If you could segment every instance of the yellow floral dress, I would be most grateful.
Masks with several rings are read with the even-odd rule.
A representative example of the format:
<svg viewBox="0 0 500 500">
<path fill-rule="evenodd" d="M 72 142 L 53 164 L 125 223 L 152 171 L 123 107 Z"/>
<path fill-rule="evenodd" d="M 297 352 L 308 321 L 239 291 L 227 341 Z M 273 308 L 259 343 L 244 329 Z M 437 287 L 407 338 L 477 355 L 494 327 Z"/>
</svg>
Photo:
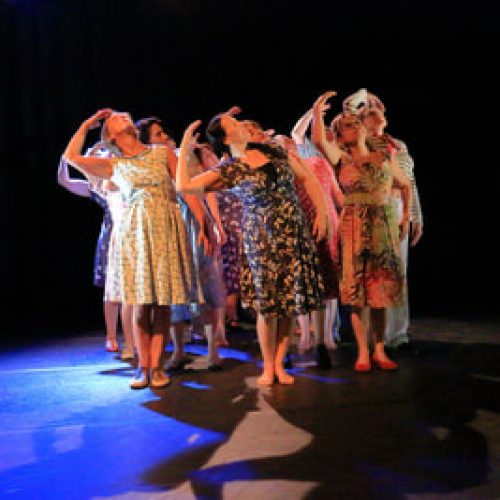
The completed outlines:
<svg viewBox="0 0 500 500">
<path fill-rule="evenodd" d="M 168 170 L 166 148 L 158 146 L 150 148 L 133 157 L 112 159 L 114 171 L 111 181 L 119 188 L 123 201 L 121 218 L 113 236 L 114 240 L 109 258 L 113 260 L 113 273 L 107 278 L 107 299 L 132 304 L 152 304 L 165 305 L 194 303 L 200 299 L 196 283 L 192 254 L 185 225 L 177 202 L 174 186 Z"/>
<path fill-rule="evenodd" d="M 375 308 L 383 308 L 398 305 L 405 294 L 405 279 L 400 254 L 399 229 L 396 214 L 390 200 L 391 189 L 393 180 L 391 169 L 385 154 L 376 152 L 357 161 L 346 155 L 342 158 L 339 175 L 340 184 L 345 193 L 345 201 L 340 220 L 341 262 L 340 294 L 342 303 L 360 307 L 367 306 Z"/>
</svg>

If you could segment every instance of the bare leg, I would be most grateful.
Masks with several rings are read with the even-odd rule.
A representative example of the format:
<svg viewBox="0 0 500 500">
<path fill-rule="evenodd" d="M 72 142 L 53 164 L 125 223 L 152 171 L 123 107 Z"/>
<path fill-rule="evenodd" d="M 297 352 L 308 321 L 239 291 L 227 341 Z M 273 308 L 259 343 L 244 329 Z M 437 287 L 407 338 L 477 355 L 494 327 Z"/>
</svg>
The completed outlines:
<svg viewBox="0 0 500 500">
<path fill-rule="evenodd" d="M 120 303 L 116 302 L 104 301 L 104 315 L 106 331 L 106 349 L 112 351 L 118 351 L 117 338 L 117 325 Z"/>
<path fill-rule="evenodd" d="M 237 307 L 238 301 L 238 294 L 235 293 L 227 295 L 226 300 L 225 315 L 227 323 L 233 321 L 238 321 Z"/>
<path fill-rule="evenodd" d="M 221 362 L 218 351 L 218 345 L 216 339 L 217 313 L 217 309 L 206 309 L 203 314 L 204 333 L 207 339 L 208 349 L 208 363 L 209 367 L 218 366 Z"/>
<path fill-rule="evenodd" d="M 173 365 L 177 362 L 181 361 L 185 356 L 184 345 L 184 331 L 185 325 L 183 321 L 180 322 L 172 323 L 170 329 L 173 345 L 173 352 L 171 357 L 169 361 L 169 364 Z"/>
<path fill-rule="evenodd" d="M 215 309 L 216 318 L 215 327 L 215 334 L 216 342 L 220 345 L 228 347 L 229 343 L 226 337 L 225 320 L 225 307 L 220 307 Z"/>
<path fill-rule="evenodd" d="M 132 314 L 133 310 L 133 306 L 126 304 L 121 304 L 121 323 L 125 344 L 122 350 L 122 359 L 125 360 L 134 358 L 134 350 L 133 327 Z"/>
<path fill-rule="evenodd" d="M 308 350 L 312 347 L 312 342 L 310 330 L 310 319 L 309 314 L 298 315 L 297 319 L 300 329 L 300 338 L 298 347 L 299 349 L 299 353 L 302 354 Z"/>
<path fill-rule="evenodd" d="M 311 314 L 313 322 L 313 329 L 315 337 L 316 345 L 324 344 L 325 332 L 325 327 L 326 309 L 320 309 L 318 310 L 314 310 Z"/>
<path fill-rule="evenodd" d="M 152 305 L 133 305 L 133 331 L 135 340 L 135 344 L 138 352 L 139 363 L 139 367 L 146 369 L 151 368 L 150 361 L 151 319 L 151 313 Z"/>
<path fill-rule="evenodd" d="M 369 365 L 370 361 L 366 327 L 365 326 L 365 322 L 363 320 L 363 312 L 364 308 L 358 307 L 353 306 L 351 313 L 351 321 L 357 343 L 358 353 L 356 365 Z"/>
<path fill-rule="evenodd" d="M 274 382 L 275 364 L 276 345 L 277 325 L 277 316 L 265 316 L 257 312 L 257 333 L 263 361 L 263 370 L 262 375 L 258 378 L 258 383 L 262 385 L 270 385 Z"/>
<path fill-rule="evenodd" d="M 386 308 L 371 308 L 370 311 L 370 319 L 371 331 L 375 348 L 374 353 L 375 357 L 380 361 L 385 362 L 389 362 L 391 361 L 387 356 L 385 352 L 384 345 L 384 336 L 386 328 Z"/>
<path fill-rule="evenodd" d="M 162 306 L 154 305 L 152 309 L 152 323 L 151 330 L 150 353 L 150 368 L 159 368 L 161 356 L 164 350 L 165 340 L 169 330 L 169 326 L 170 310 L 168 306 Z"/>
<path fill-rule="evenodd" d="M 325 333 L 325 342 L 326 346 L 330 349 L 336 349 L 337 347 L 333 334 L 333 329 L 336 313 L 337 303 L 337 299 L 330 299 L 326 301 Z"/>
<path fill-rule="evenodd" d="M 284 359 L 288 351 L 290 335 L 294 319 L 289 316 L 278 316 L 276 351 L 274 362 L 274 368 L 276 376 L 281 384 L 294 384 L 294 378 L 286 372 L 283 366 Z"/>
</svg>

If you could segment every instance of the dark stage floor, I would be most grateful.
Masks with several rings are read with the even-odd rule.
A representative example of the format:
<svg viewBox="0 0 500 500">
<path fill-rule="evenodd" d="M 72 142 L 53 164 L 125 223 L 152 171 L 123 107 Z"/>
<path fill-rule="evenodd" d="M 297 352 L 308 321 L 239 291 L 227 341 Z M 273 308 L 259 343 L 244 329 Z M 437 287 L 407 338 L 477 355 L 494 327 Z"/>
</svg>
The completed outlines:
<svg viewBox="0 0 500 500">
<path fill-rule="evenodd" d="M 127 386 L 133 369 L 102 349 L 102 337 L 95 334 L 51 341 L 10 349 L 0 355 L 1 404 L 0 409 L 0 498 L 51 499 L 125 498 L 130 499 L 297 499 L 500 498 L 500 338 L 498 325 L 415 319 L 412 328 L 414 350 L 395 354 L 401 366 L 397 373 L 374 371 L 368 374 L 353 373 L 354 345 L 345 341 L 332 355 L 336 368 L 326 372 L 316 371 L 307 356 L 294 356 L 296 385 L 258 389 L 258 350 L 251 331 L 231 336 L 232 348 L 222 349 L 225 369 L 219 373 L 205 371 L 204 346 L 191 344 L 188 349 L 196 358 L 192 369 L 174 377 L 171 386 L 164 390 L 131 391 Z"/>
</svg>

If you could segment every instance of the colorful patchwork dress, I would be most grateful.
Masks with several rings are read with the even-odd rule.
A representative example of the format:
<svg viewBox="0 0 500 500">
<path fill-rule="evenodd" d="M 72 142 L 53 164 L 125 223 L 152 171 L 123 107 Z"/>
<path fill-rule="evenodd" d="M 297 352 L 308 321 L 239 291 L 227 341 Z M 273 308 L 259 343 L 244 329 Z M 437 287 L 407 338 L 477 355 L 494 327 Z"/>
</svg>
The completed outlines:
<svg viewBox="0 0 500 500">
<path fill-rule="evenodd" d="M 385 308 L 397 305 L 402 301 L 405 291 L 405 277 L 400 254 L 399 228 L 396 214 L 391 201 L 392 173 L 386 153 L 375 152 L 357 161 L 346 155 L 341 160 L 339 176 L 340 185 L 346 194 L 340 222 L 341 254 L 341 267 L 340 290 L 342 303 L 360 307 Z"/>
</svg>

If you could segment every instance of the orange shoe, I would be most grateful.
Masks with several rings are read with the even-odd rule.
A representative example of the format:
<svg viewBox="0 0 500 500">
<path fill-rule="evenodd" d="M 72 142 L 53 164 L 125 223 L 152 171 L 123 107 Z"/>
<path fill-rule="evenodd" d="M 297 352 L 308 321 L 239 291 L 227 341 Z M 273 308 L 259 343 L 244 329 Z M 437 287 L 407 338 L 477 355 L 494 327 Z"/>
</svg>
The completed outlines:
<svg viewBox="0 0 500 500">
<path fill-rule="evenodd" d="M 378 366 L 381 370 L 392 371 L 396 370 L 398 368 L 398 364 L 395 362 L 391 360 L 383 361 L 384 360 L 379 360 L 375 353 L 372 357 L 373 362 L 378 365 Z"/>
</svg>

